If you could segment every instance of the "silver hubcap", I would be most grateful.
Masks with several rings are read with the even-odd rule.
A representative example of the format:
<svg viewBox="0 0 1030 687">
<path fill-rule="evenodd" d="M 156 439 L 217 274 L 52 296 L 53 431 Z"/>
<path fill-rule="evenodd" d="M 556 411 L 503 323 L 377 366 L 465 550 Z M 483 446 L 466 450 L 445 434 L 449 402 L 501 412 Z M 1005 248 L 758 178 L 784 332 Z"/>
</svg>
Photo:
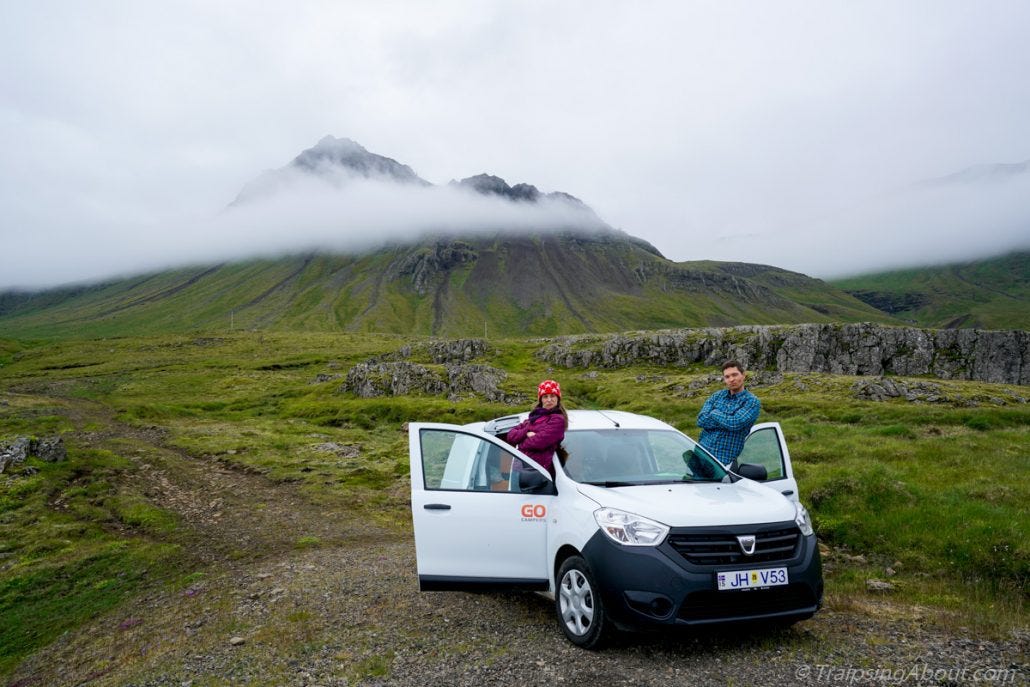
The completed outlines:
<svg viewBox="0 0 1030 687">
<path fill-rule="evenodd" d="M 594 613 L 592 591 L 586 577 L 578 570 L 573 569 L 567 572 L 563 578 L 560 587 L 560 607 L 562 620 L 568 630 L 579 637 L 586 634 L 592 626 Z"/>
</svg>

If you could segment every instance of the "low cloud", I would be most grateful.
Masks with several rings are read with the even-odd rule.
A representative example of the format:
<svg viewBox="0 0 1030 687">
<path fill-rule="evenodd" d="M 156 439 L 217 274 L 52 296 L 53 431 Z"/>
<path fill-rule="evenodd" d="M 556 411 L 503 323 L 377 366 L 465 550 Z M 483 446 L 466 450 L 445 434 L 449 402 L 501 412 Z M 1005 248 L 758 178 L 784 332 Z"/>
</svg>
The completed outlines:
<svg viewBox="0 0 1030 687">
<path fill-rule="evenodd" d="M 1030 174 L 1008 179 L 968 183 L 925 184 L 887 195 L 872 198 L 849 209 L 812 222 L 788 241 L 811 247 L 804 259 L 791 261 L 808 273 L 826 277 L 840 276 L 887 269 L 958 262 L 994 256 L 1010 250 L 1030 248 Z"/>
<path fill-rule="evenodd" d="M 77 206 L 75 218 L 51 212 L 47 231 L 30 231 L 17 238 L 17 250 L 4 251 L 0 259 L 0 288 L 37 288 L 137 274 L 165 268 L 316 251 L 347 253 L 367 251 L 391 242 L 411 241 L 430 233 L 480 233 L 598 229 L 606 226 L 588 207 L 557 196 L 543 196 L 536 202 L 513 201 L 498 195 L 483 195 L 460 185 L 420 186 L 383 180 L 339 176 L 327 178 L 296 171 L 278 183 L 275 192 L 248 199 L 210 217 L 169 217 L 142 221 L 134 213 L 131 219 L 107 208 Z M 62 236 L 58 246 L 52 240 L 56 230 Z"/>
<path fill-rule="evenodd" d="M 692 219 L 692 231 L 665 241 L 651 240 L 668 255 L 688 255 L 688 259 L 709 259 L 770 264 L 824 279 L 892 269 L 959 262 L 998 255 L 1013 250 L 1030 248 L 1030 172 L 1004 178 L 920 183 L 892 192 L 873 195 L 831 208 L 819 197 L 810 204 L 818 213 L 806 212 L 804 203 L 781 209 L 774 215 L 760 216 L 749 213 L 745 205 L 733 224 L 716 231 L 704 231 L 705 223 L 717 224 L 715 217 Z"/>
<path fill-rule="evenodd" d="M 428 232 L 479 233 L 598 229 L 604 225 L 587 207 L 555 197 L 544 197 L 536 202 L 512 201 L 497 195 L 484 195 L 457 185 L 435 186 L 403 185 L 376 179 L 350 179 L 340 184 L 327 184 L 318 178 L 306 179 L 300 173 L 288 191 L 253 200 L 230 208 L 212 222 L 218 237 L 217 243 L 207 247 L 214 254 L 228 256 L 239 254 L 240 241 L 254 242 L 254 249 L 271 253 L 302 250 L 362 251 L 390 242 L 412 240 Z"/>
<path fill-rule="evenodd" d="M 479 193 L 463 186 L 402 184 L 387 179 L 291 172 L 277 175 L 275 186 L 207 217 L 187 216 L 147 218 L 142 209 L 84 200 L 45 208 L 10 224 L 22 230 L 4 242 L 16 248 L 0 252 L 0 289 L 35 289 L 128 276 L 167 268 L 317 251 L 353 253 L 371 250 L 388 243 L 412 241 L 431 233 L 479 233 L 578 230 L 589 231 L 607 227 L 588 207 L 558 196 L 543 196 L 535 204 Z M 887 269 L 972 260 L 1030 246 L 1030 172 L 1007 177 L 925 183 L 865 199 L 844 208 L 793 221 L 778 218 L 766 224 L 742 222 L 739 230 L 697 231 L 661 235 L 634 227 L 624 228 L 631 234 L 646 239 L 671 258 L 689 248 L 689 259 L 713 259 L 771 264 L 825 279 Z"/>
</svg>

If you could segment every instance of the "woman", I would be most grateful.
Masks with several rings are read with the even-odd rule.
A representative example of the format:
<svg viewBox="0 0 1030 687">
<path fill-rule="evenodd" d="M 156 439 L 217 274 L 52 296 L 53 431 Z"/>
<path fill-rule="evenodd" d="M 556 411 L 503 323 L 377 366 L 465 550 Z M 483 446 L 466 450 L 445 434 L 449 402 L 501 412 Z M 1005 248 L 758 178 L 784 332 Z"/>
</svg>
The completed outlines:
<svg viewBox="0 0 1030 687">
<path fill-rule="evenodd" d="M 568 424 L 568 416 L 561 403 L 561 388 L 555 380 L 545 380 L 538 385 L 538 404 L 530 413 L 529 418 L 507 432 L 506 440 L 554 475 L 553 461 L 555 452 L 559 450 Z"/>
</svg>

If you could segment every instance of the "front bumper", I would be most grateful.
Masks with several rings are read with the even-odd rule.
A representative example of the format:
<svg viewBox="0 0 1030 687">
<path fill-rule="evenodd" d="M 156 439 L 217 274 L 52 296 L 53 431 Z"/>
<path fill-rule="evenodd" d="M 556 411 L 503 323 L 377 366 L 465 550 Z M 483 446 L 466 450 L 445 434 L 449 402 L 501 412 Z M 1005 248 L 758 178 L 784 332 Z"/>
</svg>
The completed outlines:
<svg viewBox="0 0 1030 687">
<path fill-rule="evenodd" d="M 815 536 L 801 536 L 795 549 L 785 559 L 711 564 L 698 564 L 689 560 L 669 543 L 669 538 L 658 547 L 634 547 L 619 545 L 599 531 L 587 542 L 582 552 L 593 573 L 600 597 L 614 624 L 627 628 L 700 625 L 704 624 L 772 619 L 796 620 L 810 617 L 821 607 L 823 592 L 821 561 Z M 721 591 L 717 589 L 716 576 L 719 572 L 772 568 L 787 567 L 789 584 L 759 589 Z M 795 526 L 792 522 L 755 526 L 704 528 L 691 528 L 690 532 L 709 531 L 725 534 L 753 534 L 756 529 L 781 529 Z"/>
</svg>

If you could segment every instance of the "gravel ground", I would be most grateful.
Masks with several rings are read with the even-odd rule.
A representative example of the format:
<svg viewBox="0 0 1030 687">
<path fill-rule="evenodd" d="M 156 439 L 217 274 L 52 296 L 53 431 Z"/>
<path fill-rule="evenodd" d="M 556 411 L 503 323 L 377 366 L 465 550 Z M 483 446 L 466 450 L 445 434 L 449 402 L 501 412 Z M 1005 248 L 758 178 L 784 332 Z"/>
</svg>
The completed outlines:
<svg viewBox="0 0 1030 687">
<path fill-rule="evenodd" d="M 566 642 L 556 624 L 550 601 L 534 594 L 418 593 L 412 543 L 405 538 L 381 544 L 312 550 L 261 563 L 254 571 L 237 571 L 176 594 L 162 593 L 48 653 L 50 660 L 69 661 L 67 673 L 37 684 L 133 685 L 137 687 L 221 685 L 528 685 L 551 684 L 659 685 L 974 684 L 974 676 L 998 675 L 997 684 L 1028 684 L 1027 635 L 1017 633 L 999 642 L 953 635 L 885 605 L 868 613 L 823 610 L 816 617 L 786 630 L 746 629 L 621 636 L 603 652 L 585 652 Z M 120 634 L 119 655 L 105 654 L 113 648 L 97 636 Z M 128 617 L 142 620 L 128 630 L 115 629 Z M 151 647 L 153 660 L 139 660 L 138 651 Z M 112 672 L 96 674 L 106 664 Z"/>
<path fill-rule="evenodd" d="M 1000 640 L 979 639 L 932 623 L 919 610 L 883 601 L 845 609 L 825 608 L 812 619 L 786 629 L 759 627 L 620 636 L 602 652 L 586 652 L 567 643 L 556 624 L 551 601 L 531 593 L 418 593 L 412 535 L 366 524 L 349 513 L 329 511 L 308 502 L 292 485 L 273 484 L 262 477 L 169 450 L 158 437 L 136 433 L 134 439 L 149 442 L 136 455 L 140 485 L 155 502 L 180 514 L 194 533 L 204 574 L 184 588 L 151 590 L 113 613 L 73 632 L 26 660 L 9 679 L 9 686 L 131 685 L 135 687 L 199 687 L 203 685 L 412 685 L 724 685 L 1030 684 L 1027 631 L 1017 631 Z M 267 555 L 234 560 L 231 552 L 242 546 Z M 318 537 L 314 548 L 297 548 L 300 536 Z"/>
</svg>

